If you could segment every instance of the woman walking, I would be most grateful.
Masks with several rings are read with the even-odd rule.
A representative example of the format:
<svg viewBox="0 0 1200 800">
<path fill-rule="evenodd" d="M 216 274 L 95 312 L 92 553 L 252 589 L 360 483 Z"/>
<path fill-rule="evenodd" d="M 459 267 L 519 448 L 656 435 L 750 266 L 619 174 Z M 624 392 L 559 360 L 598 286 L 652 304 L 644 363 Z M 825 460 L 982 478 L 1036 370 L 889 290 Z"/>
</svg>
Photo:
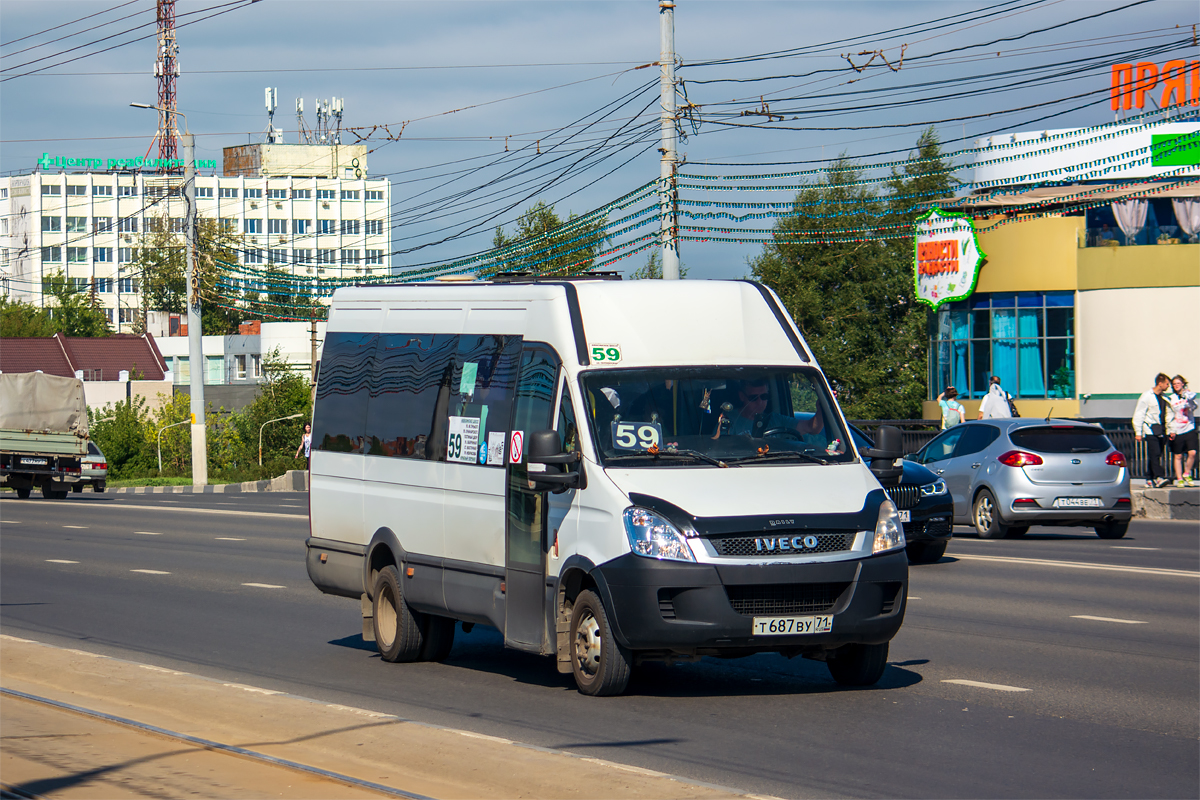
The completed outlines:
<svg viewBox="0 0 1200 800">
<path fill-rule="evenodd" d="M 1166 397 L 1170 407 L 1167 431 L 1173 458 L 1176 481 L 1175 486 L 1188 487 L 1194 485 L 1191 474 L 1196 462 L 1198 437 L 1195 425 L 1195 412 L 1197 407 L 1196 392 L 1188 390 L 1187 380 L 1180 375 L 1172 377 L 1172 393 Z M 1186 468 L 1183 464 L 1186 453 Z"/>
</svg>

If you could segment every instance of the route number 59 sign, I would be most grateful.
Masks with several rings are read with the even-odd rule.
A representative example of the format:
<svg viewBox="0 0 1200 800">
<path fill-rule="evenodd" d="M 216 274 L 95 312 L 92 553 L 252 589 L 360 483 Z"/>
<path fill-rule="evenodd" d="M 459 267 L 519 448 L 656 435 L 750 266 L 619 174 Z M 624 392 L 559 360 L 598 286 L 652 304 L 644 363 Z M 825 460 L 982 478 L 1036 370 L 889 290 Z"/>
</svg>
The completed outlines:
<svg viewBox="0 0 1200 800">
<path fill-rule="evenodd" d="M 621 350 L 619 345 L 609 344 L 595 344 L 590 347 L 591 359 L 593 362 L 602 364 L 617 363 L 621 361 Z"/>
</svg>

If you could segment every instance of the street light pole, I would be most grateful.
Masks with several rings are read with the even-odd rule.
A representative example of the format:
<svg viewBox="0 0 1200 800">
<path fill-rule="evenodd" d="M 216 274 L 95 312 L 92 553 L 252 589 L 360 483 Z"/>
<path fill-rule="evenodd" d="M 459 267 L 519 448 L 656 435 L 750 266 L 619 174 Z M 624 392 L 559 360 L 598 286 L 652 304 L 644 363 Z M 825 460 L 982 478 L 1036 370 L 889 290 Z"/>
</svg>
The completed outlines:
<svg viewBox="0 0 1200 800">
<path fill-rule="evenodd" d="M 284 417 L 272 419 L 265 422 L 260 426 L 259 444 L 258 448 L 259 462 L 259 466 L 262 467 L 262 449 L 263 431 L 267 425 L 276 422 L 286 420 L 299 418 L 305 415 L 302 413 L 297 413 Z"/>
<path fill-rule="evenodd" d="M 198 281 L 196 274 L 196 215 L 194 149 L 194 138 L 190 131 L 185 114 L 172 110 L 140 103 L 130 103 L 132 107 L 152 109 L 175 114 L 184 118 L 186 132 L 179 136 L 183 146 L 185 217 L 186 296 L 189 354 L 192 467 L 193 486 L 203 486 L 208 484 L 207 445 L 204 394 L 204 379 L 205 365 L 203 353 L 201 311 Z"/>
</svg>

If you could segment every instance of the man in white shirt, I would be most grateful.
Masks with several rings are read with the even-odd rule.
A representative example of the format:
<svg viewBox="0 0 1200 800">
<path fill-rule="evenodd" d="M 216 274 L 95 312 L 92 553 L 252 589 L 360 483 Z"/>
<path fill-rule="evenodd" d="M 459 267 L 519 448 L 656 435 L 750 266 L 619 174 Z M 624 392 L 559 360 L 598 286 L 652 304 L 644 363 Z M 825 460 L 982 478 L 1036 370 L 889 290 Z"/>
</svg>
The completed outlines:
<svg viewBox="0 0 1200 800">
<path fill-rule="evenodd" d="M 1136 442 L 1146 439 L 1148 467 L 1150 478 L 1147 485 L 1154 488 L 1161 487 L 1168 482 L 1164 475 L 1162 460 L 1166 431 L 1167 404 L 1162 395 L 1170 385 L 1170 378 L 1164 372 L 1156 375 L 1154 388 L 1143 393 L 1138 399 L 1132 419 Z"/>
</svg>

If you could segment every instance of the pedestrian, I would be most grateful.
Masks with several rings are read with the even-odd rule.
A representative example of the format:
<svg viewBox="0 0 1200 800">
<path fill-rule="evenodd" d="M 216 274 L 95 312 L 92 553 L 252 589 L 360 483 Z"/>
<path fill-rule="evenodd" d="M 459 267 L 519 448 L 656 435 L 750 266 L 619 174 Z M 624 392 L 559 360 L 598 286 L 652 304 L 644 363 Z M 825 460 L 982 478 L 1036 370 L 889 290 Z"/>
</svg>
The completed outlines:
<svg viewBox="0 0 1200 800">
<path fill-rule="evenodd" d="M 1143 393 L 1138 399 L 1132 419 L 1135 437 L 1135 441 L 1140 442 L 1145 438 L 1146 443 L 1149 477 L 1147 487 L 1158 488 L 1170 482 L 1163 475 L 1162 455 L 1166 441 L 1166 432 L 1167 412 L 1170 407 L 1162 395 L 1170 385 L 1170 379 L 1164 372 L 1156 375 L 1154 388 Z"/>
<path fill-rule="evenodd" d="M 990 379 L 988 392 L 980 403 L 978 419 L 993 419 L 1010 418 L 1015 415 L 1012 413 L 1011 396 L 1002 388 L 999 376 L 993 375 Z"/>
<path fill-rule="evenodd" d="M 1171 408 L 1167 428 L 1174 465 L 1176 486 L 1190 487 L 1194 485 L 1191 474 L 1196 462 L 1198 436 L 1195 424 L 1195 413 L 1197 406 L 1196 392 L 1189 390 L 1186 379 L 1179 374 L 1171 378 L 1172 390 L 1166 398 Z"/>
<path fill-rule="evenodd" d="M 952 385 L 947 387 L 944 392 L 938 395 L 937 401 L 941 409 L 942 418 L 941 427 L 945 429 L 961 423 L 965 418 L 965 409 L 956 399 L 958 394 L 956 388 Z"/>
<path fill-rule="evenodd" d="M 305 423 L 301 442 L 295 454 L 295 458 L 299 458 L 302 451 L 306 462 L 306 468 L 310 467 L 312 436 L 310 423 Z"/>
</svg>

